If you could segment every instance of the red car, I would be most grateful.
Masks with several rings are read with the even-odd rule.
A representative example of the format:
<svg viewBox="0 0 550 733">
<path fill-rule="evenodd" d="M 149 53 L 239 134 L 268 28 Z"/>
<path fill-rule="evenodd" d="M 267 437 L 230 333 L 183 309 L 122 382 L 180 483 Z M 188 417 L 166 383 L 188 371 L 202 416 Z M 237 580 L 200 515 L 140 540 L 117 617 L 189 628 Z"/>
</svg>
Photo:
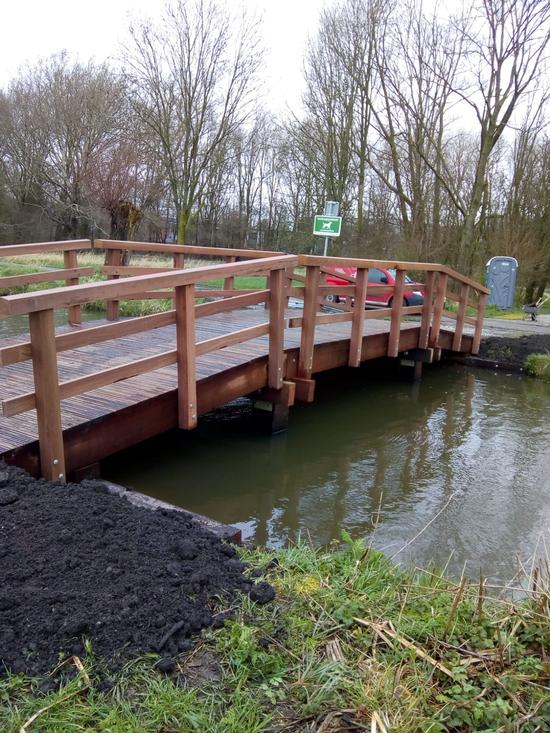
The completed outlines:
<svg viewBox="0 0 550 733">
<path fill-rule="evenodd" d="M 368 275 L 368 292 L 366 300 L 367 305 L 391 307 L 393 302 L 393 292 L 375 293 L 376 288 L 395 284 L 396 269 L 386 269 L 370 268 Z M 410 277 L 406 276 L 405 281 L 407 289 L 404 293 L 403 306 L 415 306 L 424 304 L 424 291 L 422 285 L 415 282 Z M 349 285 L 350 283 L 333 275 L 326 275 L 327 284 L 340 286 Z M 353 267 L 336 267 L 335 270 L 351 277 L 356 277 L 357 269 Z M 335 294 L 331 294 L 327 296 L 327 302 L 338 302 L 345 299 Z"/>
</svg>

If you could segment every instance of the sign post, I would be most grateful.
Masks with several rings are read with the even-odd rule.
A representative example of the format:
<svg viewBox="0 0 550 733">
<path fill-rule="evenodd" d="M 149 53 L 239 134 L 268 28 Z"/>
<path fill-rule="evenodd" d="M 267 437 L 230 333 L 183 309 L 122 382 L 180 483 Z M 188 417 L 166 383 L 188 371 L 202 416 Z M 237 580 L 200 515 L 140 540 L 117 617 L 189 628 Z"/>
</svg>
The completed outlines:
<svg viewBox="0 0 550 733">
<path fill-rule="evenodd" d="M 313 234 L 317 236 L 324 236 L 324 249 L 323 256 L 327 257 L 329 239 L 332 237 L 339 237 L 341 232 L 342 217 L 338 216 L 339 208 L 339 202 L 327 201 L 325 205 L 325 210 L 323 215 L 315 215 L 314 222 Z"/>
</svg>

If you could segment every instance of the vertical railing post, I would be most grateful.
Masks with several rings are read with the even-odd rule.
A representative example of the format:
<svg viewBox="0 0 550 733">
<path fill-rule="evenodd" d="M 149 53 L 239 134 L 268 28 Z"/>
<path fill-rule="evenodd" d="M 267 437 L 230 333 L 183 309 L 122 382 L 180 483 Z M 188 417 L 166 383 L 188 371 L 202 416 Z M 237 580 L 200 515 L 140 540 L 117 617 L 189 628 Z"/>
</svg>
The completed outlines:
<svg viewBox="0 0 550 733">
<path fill-rule="evenodd" d="M 269 352 L 268 375 L 268 386 L 277 389 L 282 388 L 284 375 L 283 373 L 284 357 L 285 301 L 285 273 L 284 269 L 272 270 L 269 279 L 269 287 L 270 291 L 269 304 Z"/>
<path fill-rule="evenodd" d="M 318 307 L 318 293 L 320 274 L 320 267 L 309 265 L 306 268 L 306 274 L 304 286 L 304 300 L 299 358 L 297 372 L 297 376 L 302 379 L 310 379 L 312 374 L 316 316 Z"/>
<path fill-rule="evenodd" d="M 429 271 L 426 275 L 426 279 L 424 291 L 424 302 L 422 311 L 421 322 L 419 337 L 419 348 L 424 349 L 428 348 L 428 343 L 433 310 L 433 302 L 435 278 L 435 271 Z"/>
<path fill-rule="evenodd" d="M 177 362 L 178 386 L 178 426 L 183 429 L 191 429 L 197 426 L 196 354 L 195 321 L 195 301 L 194 284 L 175 287 Z"/>
<path fill-rule="evenodd" d="M 367 295 L 368 279 L 368 268 L 358 269 L 356 275 L 356 282 L 350 344 L 348 363 L 350 367 L 358 367 L 361 362 L 361 354 L 363 339 L 363 335 L 365 308 L 365 303 Z"/>
<path fill-rule="evenodd" d="M 182 253 L 175 253 L 173 256 L 173 267 L 176 269 L 184 269 L 185 265 L 185 259 L 183 251 Z"/>
<path fill-rule="evenodd" d="M 400 330 L 403 305 L 405 274 L 405 270 L 397 270 L 396 273 L 392 304 L 390 331 L 388 342 L 388 350 L 387 355 L 390 357 L 397 357 L 399 350 Z"/>
<path fill-rule="evenodd" d="M 223 288 L 225 290 L 233 290 L 234 288 L 234 276 L 232 275 L 230 276 L 229 276 L 224 279 Z M 232 263 L 236 262 L 237 258 L 235 257 L 229 257 L 228 259 L 228 263 Z"/>
<path fill-rule="evenodd" d="M 479 293 L 478 307 L 476 321 L 474 336 L 472 346 L 472 354 L 476 355 L 479 353 L 481 338 L 487 298 L 489 297 L 484 293 Z"/>
<path fill-rule="evenodd" d="M 122 250 L 114 249 L 108 249 L 106 257 L 106 265 L 108 266 L 119 267 L 122 262 Z M 107 303 L 107 315 L 106 313 L 107 320 L 114 321 L 118 319 L 119 311 L 119 300 L 108 300 Z M 119 279 L 119 275 L 109 275 L 108 280 Z"/>
<path fill-rule="evenodd" d="M 81 325 L 81 306 L 78 304 L 68 307 L 68 321 L 70 325 Z M 64 252 L 64 265 L 65 269 L 74 269 L 78 267 L 77 252 L 74 250 Z M 75 278 L 69 278 L 65 281 L 67 286 L 79 285 L 79 277 Z"/>
<path fill-rule="evenodd" d="M 61 418 L 60 399 L 55 337 L 54 313 L 53 309 L 29 313 L 29 323 L 34 380 L 41 470 L 41 475 L 48 480 L 66 482 L 66 477 L 63 438 Z"/>
<path fill-rule="evenodd" d="M 438 349 L 439 337 L 441 326 L 441 322 L 446 298 L 448 279 L 448 274 L 444 272 L 440 272 L 438 275 L 438 281 L 436 297 L 434 307 L 432 326 L 430 331 L 429 344 L 431 348 Z M 434 356 L 439 357 L 439 353 Z"/>
<path fill-rule="evenodd" d="M 452 343 L 452 350 L 459 352 L 461 351 L 462 338 L 469 295 L 470 288 L 467 284 L 463 283 L 460 289 L 460 296 L 454 335 Z"/>
</svg>

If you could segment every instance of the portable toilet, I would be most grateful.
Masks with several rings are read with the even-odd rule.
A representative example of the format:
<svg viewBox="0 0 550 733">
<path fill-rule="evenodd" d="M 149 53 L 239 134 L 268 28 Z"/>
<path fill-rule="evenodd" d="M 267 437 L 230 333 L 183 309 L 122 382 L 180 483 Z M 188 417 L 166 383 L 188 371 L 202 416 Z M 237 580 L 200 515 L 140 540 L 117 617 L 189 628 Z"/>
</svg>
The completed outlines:
<svg viewBox="0 0 550 733">
<path fill-rule="evenodd" d="M 487 263 L 486 268 L 486 285 L 490 292 L 487 303 L 493 305 L 500 309 L 511 309 L 514 304 L 514 298 L 518 265 L 517 261 L 514 257 L 502 256 L 492 257 Z"/>
</svg>

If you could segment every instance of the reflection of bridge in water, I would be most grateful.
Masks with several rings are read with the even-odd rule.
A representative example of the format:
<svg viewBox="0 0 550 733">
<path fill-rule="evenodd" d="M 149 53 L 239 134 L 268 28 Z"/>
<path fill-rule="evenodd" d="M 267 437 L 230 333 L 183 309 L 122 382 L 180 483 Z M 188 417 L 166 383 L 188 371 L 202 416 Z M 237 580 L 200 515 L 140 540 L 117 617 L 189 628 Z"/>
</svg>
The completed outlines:
<svg viewBox="0 0 550 733">
<path fill-rule="evenodd" d="M 66 473 L 88 466 L 117 451 L 175 427 L 195 428 L 198 416 L 239 397 L 251 395 L 269 410 L 273 430 L 284 426 L 294 400 L 313 401 L 316 373 L 387 356 L 404 359 L 419 375 L 421 363 L 439 359 L 443 350 L 477 354 L 482 329 L 486 289 L 442 265 L 286 255 L 256 251 L 108 241 L 96 241 L 93 250 L 106 250 L 105 281 L 79 284 L 79 279 L 93 274 L 93 267 L 78 267 L 78 252 L 93 248 L 88 240 L 4 247 L 0 252 L 5 257 L 44 252 L 63 252 L 65 269 L 0 279 L 3 288 L 60 280 L 67 282 L 64 287 L 0 297 L 0 312 L 6 317 L 29 314 L 30 340 L 6 341 L 0 350 L 3 417 L 0 422 L 0 452 L 7 460 L 48 478 L 65 480 Z M 369 267 L 395 267 L 396 283 L 376 290 L 393 293 L 392 307 L 366 311 Z M 133 299 L 172 299 L 175 309 L 154 315 L 118 320 L 119 302 Z M 406 271 L 419 271 L 425 274 L 425 300 L 422 306 L 407 307 L 403 299 Z M 173 268 L 123 265 L 123 250 L 173 256 Z M 108 323 L 80 325 L 80 304 L 100 300 L 106 302 Z M 324 277 L 341 264 L 357 268 L 356 276 L 338 274 L 348 285 L 327 285 Z M 235 277 L 255 275 L 266 279 L 259 289 L 235 290 Z M 195 268 L 185 268 L 184 257 L 200 255 L 230 262 Z M 55 332 L 54 309 L 68 308 L 70 328 Z M 336 290 L 344 302 L 330 313 L 322 312 L 325 298 Z M 454 330 L 440 326 L 445 315 L 454 318 Z M 287 309 L 289 298 L 301 300 L 301 309 Z M 457 303 L 456 312 L 444 310 L 448 300 Z M 220 289 L 197 290 L 212 281 Z M 464 333 L 466 323 L 474 327 L 473 336 Z"/>
</svg>

